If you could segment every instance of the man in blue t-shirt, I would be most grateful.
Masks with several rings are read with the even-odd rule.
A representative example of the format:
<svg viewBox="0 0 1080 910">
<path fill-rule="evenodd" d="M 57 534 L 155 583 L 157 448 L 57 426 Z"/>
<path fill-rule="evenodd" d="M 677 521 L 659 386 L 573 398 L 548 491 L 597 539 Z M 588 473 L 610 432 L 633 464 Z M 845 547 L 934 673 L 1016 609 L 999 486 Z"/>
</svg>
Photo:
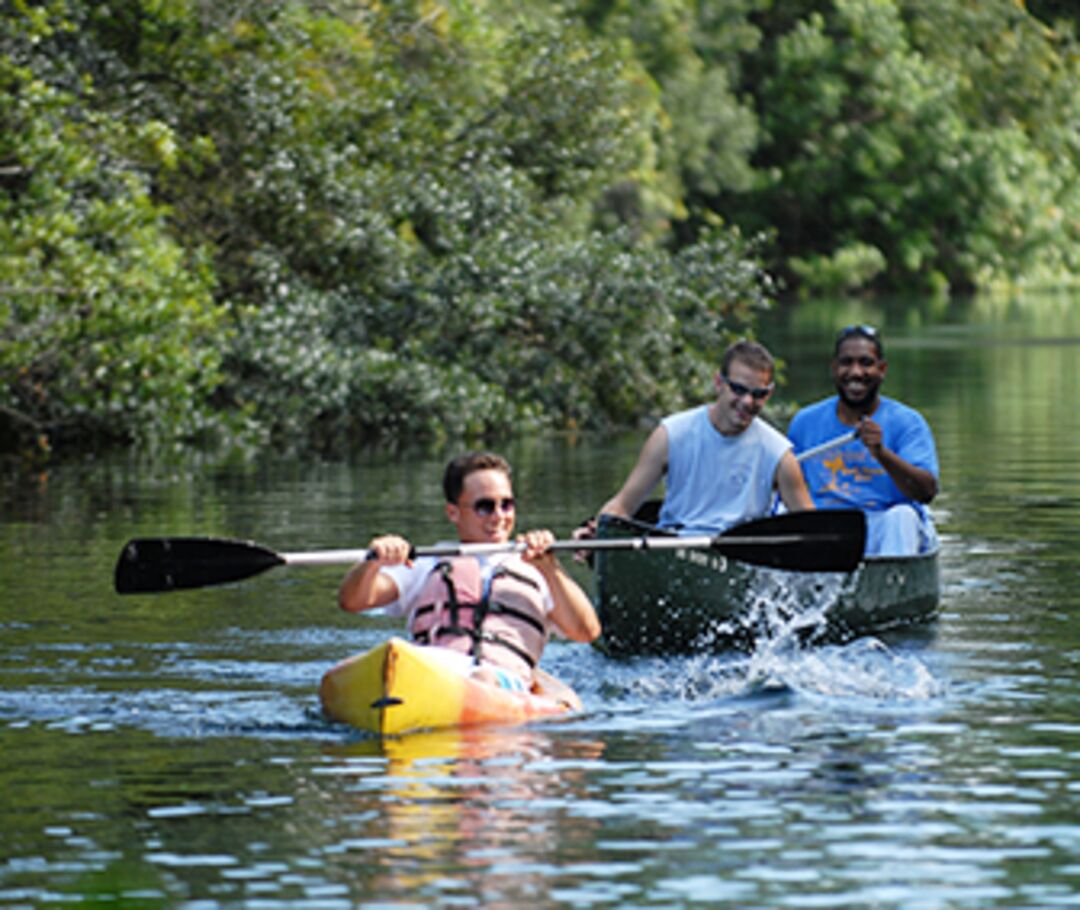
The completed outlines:
<svg viewBox="0 0 1080 910">
<path fill-rule="evenodd" d="M 831 369 L 838 394 L 801 409 L 792 420 L 788 433 L 797 456 L 854 430 L 856 437 L 800 458 L 811 495 L 818 508 L 861 508 L 867 515 L 867 555 L 909 555 L 937 548 L 937 536 L 927 506 L 938 493 L 939 465 L 933 436 L 927 421 L 916 410 L 879 393 L 888 367 L 879 333 L 870 326 L 858 325 L 845 328 L 837 335 Z"/>
</svg>

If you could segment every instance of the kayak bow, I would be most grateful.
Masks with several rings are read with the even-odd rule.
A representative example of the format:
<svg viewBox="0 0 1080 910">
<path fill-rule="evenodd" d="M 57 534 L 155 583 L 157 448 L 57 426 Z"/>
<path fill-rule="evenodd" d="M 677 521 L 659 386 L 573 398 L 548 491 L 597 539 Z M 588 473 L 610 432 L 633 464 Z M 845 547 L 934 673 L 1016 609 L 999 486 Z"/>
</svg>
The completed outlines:
<svg viewBox="0 0 1080 910">
<path fill-rule="evenodd" d="M 474 661 L 467 655 L 445 648 L 415 645 L 396 636 L 364 653 L 341 661 L 324 674 L 320 687 L 320 699 L 325 713 L 333 719 L 381 736 L 391 736 L 415 731 L 484 724 L 514 725 L 582 710 L 581 701 L 572 689 L 544 672 L 538 671 L 533 691 L 512 691 L 473 677 Z"/>
</svg>

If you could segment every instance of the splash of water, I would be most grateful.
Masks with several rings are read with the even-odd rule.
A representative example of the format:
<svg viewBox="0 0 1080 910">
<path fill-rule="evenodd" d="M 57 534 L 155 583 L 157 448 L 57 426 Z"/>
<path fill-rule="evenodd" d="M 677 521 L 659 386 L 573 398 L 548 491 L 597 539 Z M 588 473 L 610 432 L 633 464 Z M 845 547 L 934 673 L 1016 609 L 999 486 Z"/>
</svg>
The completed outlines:
<svg viewBox="0 0 1080 910">
<path fill-rule="evenodd" d="M 894 704 L 926 701 L 941 696 L 944 687 L 915 653 L 895 651 L 878 638 L 866 636 L 844 644 L 824 644 L 827 627 L 826 605 L 837 601 L 845 579 L 792 580 L 790 573 L 760 573 L 747 599 L 748 609 L 736 617 L 717 622 L 699 638 L 693 656 L 668 660 L 662 671 L 641 673 L 630 687 L 638 695 L 652 699 L 661 697 L 696 703 L 774 692 L 786 692 L 809 697 L 869 699 Z M 746 653 L 718 652 L 715 643 L 740 639 L 753 643 Z"/>
</svg>

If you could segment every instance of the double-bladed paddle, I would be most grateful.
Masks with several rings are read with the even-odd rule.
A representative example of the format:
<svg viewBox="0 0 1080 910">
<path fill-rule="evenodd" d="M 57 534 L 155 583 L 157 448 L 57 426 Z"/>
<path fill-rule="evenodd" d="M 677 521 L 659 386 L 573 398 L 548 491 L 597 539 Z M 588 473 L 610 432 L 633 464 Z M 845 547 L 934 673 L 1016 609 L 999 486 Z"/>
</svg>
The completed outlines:
<svg viewBox="0 0 1080 910">
<path fill-rule="evenodd" d="M 832 510 L 789 513 L 743 523 L 717 536 L 645 536 L 609 539 L 555 540 L 551 550 L 612 550 L 709 549 L 743 562 L 795 571 L 846 572 L 854 571 L 863 555 L 866 519 L 859 510 Z M 279 553 L 255 543 L 230 539 L 202 537 L 133 538 L 121 551 L 115 570 L 115 586 L 118 593 L 147 593 L 204 587 L 242 580 L 278 566 L 345 565 L 365 560 L 372 555 L 369 549 L 356 549 Z M 462 543 L 414 548 L 413 556 L 475 556 L 524 551 L 524 544 L 508 543 Z"/>
</svg>

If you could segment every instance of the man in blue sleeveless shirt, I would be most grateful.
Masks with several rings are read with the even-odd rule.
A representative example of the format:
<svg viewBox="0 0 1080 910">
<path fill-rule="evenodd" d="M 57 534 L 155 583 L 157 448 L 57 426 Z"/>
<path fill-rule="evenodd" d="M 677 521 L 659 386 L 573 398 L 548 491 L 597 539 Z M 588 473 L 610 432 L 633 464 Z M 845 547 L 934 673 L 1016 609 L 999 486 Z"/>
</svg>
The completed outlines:
<svg viewBox="0 0 1080 910">
<path fill-rule="evenodd" d="M 926 507 L 937 494 L 939 469 L 934 439 L 927 421 L 916 410 L 879 393 L 888 367 L 879 333 L 871 326 L 857 325 L 842 329 L 835 342 L 831 370 L 838 394 L 801 409 L 793 418 L 788 433 L 797 454 L 854 429 L 858 435 L 850 441 L 806 457 L 801 465 L 817 508 L 860 508 L 867 514 L 867 549 L 867 555 L 910 555 L 937 547 L 937 535 Z"/>
<path fill-rule="evenodd" d="M 647 439 L 636 463 L 619 492 L 601 507 L 602 513 L 631 517 L 666 473 L 666 491 L 658 525 L 690 535 L 717 533 L 741 522 L 768 514 L 776 491 L 789 511 L 815 508 L 788 439 L 758 416 L 774 390 L 774 358 L 759 343 L 743 340 L 728 347 L 714 380 L 717 396 L 714 402 L 665 417 Z M 576 536 L 588 536 L 589 528 Z"/>
</svg>

